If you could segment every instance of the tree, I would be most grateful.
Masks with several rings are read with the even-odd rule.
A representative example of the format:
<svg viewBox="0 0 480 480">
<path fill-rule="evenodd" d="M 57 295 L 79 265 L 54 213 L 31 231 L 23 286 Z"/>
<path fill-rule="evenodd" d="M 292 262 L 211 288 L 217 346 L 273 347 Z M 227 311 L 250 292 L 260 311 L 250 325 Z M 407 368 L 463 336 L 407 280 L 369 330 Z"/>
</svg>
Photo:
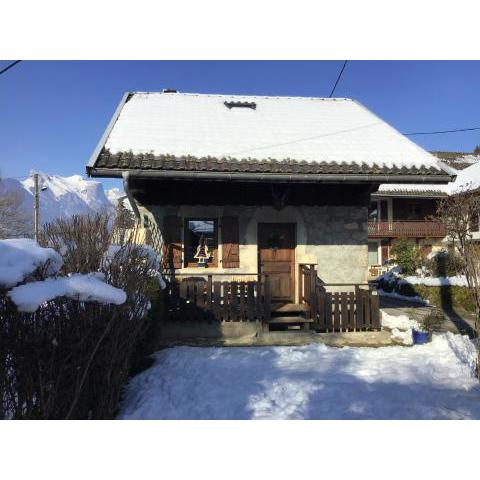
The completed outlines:
<svg viewBox="0 0 480 480">
<path fill-rule="evenodd" d="M 469 291 L 474 301 L 476 310 L 475 330 L 480 338 L 480 244 L 474 240 L 471 231 L 472 225 L 476 223 L 480 212 L 480 189 L 472 190 L 464 189 L 458 193 L 441 200 L 438 205 L 437 212 L 438 219 L 443 222 L 446 228 L 448 236 L 461 257 L 461 264 L 466 280 Z M 480 378 L 480 348 L 477 363 L 477 369 Z"/>
<path fill-rule="evenodd" d="M 127 240 L 127 236 L 130 231 L 135 228 L 135 218 L 133 212 L 124 206 L 123 202 L 119 201 L 116 208 L 115 214 L 115 218 L 113 228 L 115 241 L 120 244 L 124 244 Z"/>
<path fill-rule="evenodd" d="M 414 242 L 405 238 L 399 238 L 393 245 L 391 249 L 391 254 L 395 257 L 397 265 L 401 267 L 403 273 L 407 275 L 415 274 L 416 270 L 421 267 L 422 260 L 420 250 Z"/>
<path fill-rule="evenodd" d="M 0 238 L 24 237 L 28 237 L 32 236 L 32 230 L 33 226 L 32 222 L 21 208 L 22 200 L 22 196 L 20 192 L 12 191 L 6 191 L 2 186 L 0 178 Z"/>
<path fill-rule="evenodd" d="M 474 155 L 480 155 L 480 145 L 477 145 L 474 150 L 474 152 L 473 150 Z"/>
</svg>

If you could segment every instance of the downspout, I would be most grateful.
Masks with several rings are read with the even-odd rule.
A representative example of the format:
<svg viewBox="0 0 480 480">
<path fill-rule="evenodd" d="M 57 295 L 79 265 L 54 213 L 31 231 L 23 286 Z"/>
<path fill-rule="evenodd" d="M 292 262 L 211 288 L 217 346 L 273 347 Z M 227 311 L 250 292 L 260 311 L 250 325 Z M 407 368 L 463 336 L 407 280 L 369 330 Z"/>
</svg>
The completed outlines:
<svg viewBox="0 0 480 480">
<path fill-rule="evenodd" d="M 141 222 L 141 217 L 136 202 L 131 193 L 129 186 L 130 173 L 127 171 L 123 172 L 122 173 L 123 183 L 123 187 L 127 197 L 129 201 L 135 216 L 137 219 L 137 223 L 140 224 Z"/>
</svg>

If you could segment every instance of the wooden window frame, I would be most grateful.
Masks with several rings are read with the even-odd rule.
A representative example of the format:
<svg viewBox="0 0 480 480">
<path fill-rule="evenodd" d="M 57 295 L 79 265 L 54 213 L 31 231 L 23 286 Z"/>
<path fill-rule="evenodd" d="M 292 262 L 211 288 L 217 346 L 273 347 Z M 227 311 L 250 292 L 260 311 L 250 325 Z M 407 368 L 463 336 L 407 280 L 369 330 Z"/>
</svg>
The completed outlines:
<svg viewBox="0 0 480 480">
<path fill-rule="evenodd" d="M 189 261 L 187 257 L 190 249 L 188 230 L 188 221 L 214 221 L 214 229 L 215 247 L 212 252 L 213 257 L 212 261 L 207 263 L 207 268 L 212 267 L 218 267 L 219 238 L 218 231 L 218 219 L 211 217 L 184 217 L 183 230 L 184 263 L 184 268 L 193 268 L 197 267 L 202 269 L 205 267 L 198 267 L 197 262 Z"/>
</svg>

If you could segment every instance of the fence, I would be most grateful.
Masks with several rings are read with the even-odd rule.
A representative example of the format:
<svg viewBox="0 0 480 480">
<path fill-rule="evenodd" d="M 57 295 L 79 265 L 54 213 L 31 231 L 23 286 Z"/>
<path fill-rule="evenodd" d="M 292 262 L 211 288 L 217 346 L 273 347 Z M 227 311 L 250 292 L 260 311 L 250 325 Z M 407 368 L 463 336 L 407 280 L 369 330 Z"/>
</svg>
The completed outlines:
<svg viewBox="0 0 480 480">
<path fill-rule="evenodd" d="M 381 325 L 378 293 L 367 284 L 334 284 L 325 285 L 318 277 L 314 264 L 300 264 L 299 276 L 300 301 L 308 305 L 307 315 L 314 320 L 312 328 L 318 331 L 325 332 L 352 331 L 381 330 Z M 327 292 L 327 287 L 350 287 L 351 291 L 333 292 Z"/>
<path fill-rule="evenodd" d="M 168 282 L 167 293 L 167 305 L 169 320 L 174 321 L 200 321 L 249 322 L 258 321 L 264 323 L 269 321 L 271 313 L 270 284 L 268 276 L 253 274 L 258 277 L 258 281 L 213 281 L 214 274 L 209 274 L 206 279 L 201 277 L 193 278 L 186 278 L 179 282 L 175 280 Z"/>
</svg>

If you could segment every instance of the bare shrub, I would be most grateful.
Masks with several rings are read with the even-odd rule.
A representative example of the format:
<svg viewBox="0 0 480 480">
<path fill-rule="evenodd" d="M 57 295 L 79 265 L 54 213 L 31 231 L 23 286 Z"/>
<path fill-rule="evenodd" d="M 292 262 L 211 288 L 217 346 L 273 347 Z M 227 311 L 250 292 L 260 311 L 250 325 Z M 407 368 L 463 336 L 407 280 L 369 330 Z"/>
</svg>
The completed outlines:
<svg viewBox="0 0 480 480">
<path fill-rule="evenodd" d="M 63 273 L 86 273 L 99 270 L 103 259 L 112 241 L 112 233 L 110 216 L 100 213 L 93 215 L 74 215 L 67 219 L 60 218 L 44 225 L 39 236 L 40 245 L 53 248 L 61 254 L 64 260 Z"/>
<path fill-rule="evenodd" d="M 4 291 L 0 291 L 0 394 L 3 399 L 0 415 L 8 418 L 75 419 L 85 418 L 102 419 L 115 417 L 122 387 L 127 379 L 140 343 L 144 341 L 145 332 L 149 325 L 146 313 L 150 304 L 150 296 L 158 287 L 158 281 L 153 279 L 151 274 L 156 265 L 141 245 L 125 244 L 112 253 L 109 249 L 110 232 L 107 218 L 103 214 L 90 217 L 76 217 L 69 220 L 58 220 L 46 226 L 41 236 L 42 245 L 54 248 L 65 256 L 64 273 L 100 271 L 105 274 L 107 282 L 126 291 L 127 299 L 123 305 L 110 305 L 93 302 L 82 302 L 62 297 L 47 302 L 34 313 L 20 313 Z"/>
</svg>

